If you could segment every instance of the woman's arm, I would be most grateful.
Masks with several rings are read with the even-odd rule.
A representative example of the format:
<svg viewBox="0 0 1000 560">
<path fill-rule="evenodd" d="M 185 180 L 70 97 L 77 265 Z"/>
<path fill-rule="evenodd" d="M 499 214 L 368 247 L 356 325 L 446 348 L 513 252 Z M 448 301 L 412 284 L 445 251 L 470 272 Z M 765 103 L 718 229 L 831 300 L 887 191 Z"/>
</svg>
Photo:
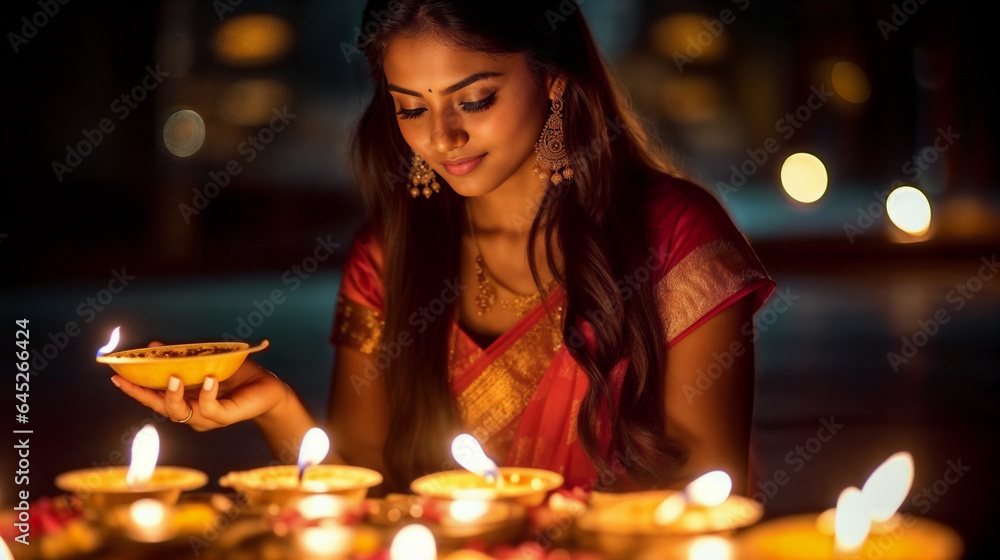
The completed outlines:
<svg viewBox="0 0 1000 560">
<path fill-rule="evenodd" d="M 376 368 L 372 357 L 347 346 L 336 346 L 328 419 L 332 450 L 346 463 L 376 470 L 385 475 L 387 471 L 383 454 L 390 421 L 390 411 L 383 373 Z"/>
<path fill-rule="evenodd" d="M 748 482 L 749 446 L 754 394 L 754 349 L 745 327 L 752 321 L 752 293 L 732 304 L 687 335 L 668 350 L 665 380 L 665 414 L 667 435 L 685 445 L 689 451 L 689 458 L 679 476 L 685 483 L 709 471 L 718 469 L 726 471 L 733 479 L 733 493 L 746 494 Z"/>
</svg>

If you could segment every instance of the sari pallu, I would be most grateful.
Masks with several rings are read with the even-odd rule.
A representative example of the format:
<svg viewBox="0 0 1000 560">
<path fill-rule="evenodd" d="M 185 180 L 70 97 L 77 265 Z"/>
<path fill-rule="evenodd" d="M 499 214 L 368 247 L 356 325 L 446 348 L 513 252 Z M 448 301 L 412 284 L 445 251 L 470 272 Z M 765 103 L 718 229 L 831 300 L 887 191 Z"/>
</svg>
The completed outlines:
<svg viewBox="0 0 1000 560">
<path fill-rule="evenodd" d="M 483 349 L 452 318 L 448 348 L 449 380 L 465 430 L 479 440 L 488 455 L 501 465 L 542 468 L 563 474 L 567 487 L 593 488 L 613 485 L 621 480 L 599 480 L 577 436 L 578 412 L 589 385 L 586 374 L 571 356 L 562 337 L 564 292 L 557 286 L 542 304 L 530 311 L 509 330 Z M 646 264 L 618 282 L 624 298 L 639 283 L 652 281 L 669 348 L 717 313 L 743 297 L 753 297 L 756 311 L 775 287 L 748 244 L 713 197 L 699 187 L 679 180 L 655 189 L 647 214 L 650 248 Z M 364 228 L 352 243 L 344 273 L 331 342 L 374 354 L 380 342 L 383 295 L 381 289 L 381 250 L 371 231 Z M 605 410 L 596 422 L 599 452 L 612 466 L 622 466 L 610 453 L 609 413 Z M 570 331 L 581 338 L 570 344 L 594 344 L 589 323 L 585 321 Z M 612 388 L 620 387 L 625 365 L 621 364 L 609 373 Z"/>
</svg>

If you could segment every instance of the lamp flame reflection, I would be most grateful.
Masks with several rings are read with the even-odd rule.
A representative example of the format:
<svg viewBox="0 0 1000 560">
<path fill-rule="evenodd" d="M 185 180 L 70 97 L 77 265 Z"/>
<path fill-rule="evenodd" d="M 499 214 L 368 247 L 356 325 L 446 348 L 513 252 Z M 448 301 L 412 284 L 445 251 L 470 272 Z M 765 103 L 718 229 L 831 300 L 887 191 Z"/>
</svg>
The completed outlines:
<svg viewBox="0 0 1000 560">
<path fill-rule="evenodd" d="M 97 352 L 97 356 L 102 356 L 109 353 L 114 351 L 118 344 L 120 340 L 120 327 L 115 327 L 111 334 L 109 341 L 106 345 L 100 348 Z"/>
<path fill-rule="evenodd" d="M 691 544 L 688 553 L 688 560 L 730 560 L 732 557 L 732 545 L 724 538 L 716 536 L 706 536 L 694 539 Z"/>
<path fill-rule="evenodd" d="M 437 560 L 436 544 L 432 533 L 427 527 L 417 524 L 411 524 L 401 529 L 394 538 L 390 546 L 389 555 L 390 560 Z"/>
<path fill-rule="evenodd" d="M 126 483 L 129 488 L 140 488 L 146 485 L 152 477 L 158 458 L 160 444 L 158 433 L 153 425 L 147 424 L 133 437 L 130 465 L 126 475 Z"/>
<path fill-rule="evenodd" d="M 464 523 L 471 523 L 481 518 L 488 512 L 489 504 L 485 501 L 481 500 L 463 499 L 452 501 L 449 507 L 449 515 L 457 521 Z"/>
</svg>

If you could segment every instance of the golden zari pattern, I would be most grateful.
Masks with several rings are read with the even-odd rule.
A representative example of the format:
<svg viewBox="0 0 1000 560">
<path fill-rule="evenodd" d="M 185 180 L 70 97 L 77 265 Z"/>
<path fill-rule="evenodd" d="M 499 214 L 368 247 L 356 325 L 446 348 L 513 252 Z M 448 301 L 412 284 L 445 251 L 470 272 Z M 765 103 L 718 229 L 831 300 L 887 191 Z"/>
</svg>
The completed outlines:
<svg viewBox="0 0 1000 560">
<path fill-rule="evenodd" d="M 502 451 L 501 457 L 505 456 L 516 431 L 511 425 L 521 414 L 530 401 L 540 381 L 545 374 L 554 356 L 562 346 L 562 335 L 563 307 L 559 305 L 535 323 L 528 331 L 492 360 L 458 397 L 458 406 L 463 425 L 472 428 L 471 434 L 494 451 Z M 539 307 L 531 313 L 547 313 L 543 307 Z M 477 359 L 486 359 L 481 353 Z"/>
<path fill-rule="evenodd" d="M 381 341 L 384 326 L 384 322 L 379 312 L 340 296 L 337 302 L 334 325 L 331 340 L 335 345 L 342 345 L 357 349 L 361 352 L 370 355 L 375 353 Z"/>
<path fill-rule="evenodd" d="M 759 267 L 750 266 L 747 258 L 731 241 L 717 240 L 696 248 L 671 269 L 657 285 L 655 291 L 661 314 L 666 324 L 667 340 L 673 340 L 694 324 L 698 320 L 743 288 L 767 277 Z"/>
</svg>

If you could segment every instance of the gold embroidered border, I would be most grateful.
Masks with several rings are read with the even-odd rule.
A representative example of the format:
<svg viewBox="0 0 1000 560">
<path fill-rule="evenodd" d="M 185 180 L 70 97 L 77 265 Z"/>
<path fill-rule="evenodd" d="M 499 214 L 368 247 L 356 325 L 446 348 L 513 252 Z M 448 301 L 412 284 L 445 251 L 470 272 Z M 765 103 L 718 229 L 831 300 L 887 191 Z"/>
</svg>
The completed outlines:
<svg viewBox="0 0 1000 560">
<path fill-rule="evenodd" d="M 667 340 L 671 341 L 711 310 L 749 284 L 767 277 L 759 267 L 752 266 L 752 261 L 731 242 L 718 239 L 695 249 L 674 266 L 656 286 L 656 297 L 667 331 Z"/>
<path fill-rule="evenodd" d="M 458 397 L 458 405 L 463 423 L 481 443 L 488 443 L 493 450 L 506 452 L 513 439 L 514 431 L 504 434 L 499 433 L 522 413 L 534 394 L 538 384 L 550 365 L 553 358 L 562 345 L 561 333 L 562 315 L 560 306 L 557 312 L 543 317 L 524 335 L 491 363 Z"/>
<path fill-rule="evenodd" d="M 333 331 L 331 338 L 333 344 L 347 346 L 369 355 L 374 354 L 381 341 L 384 324 L 381 314 L 377 311 L 343 297 L 339 295 L 336 310 Z"/>
</svg>

